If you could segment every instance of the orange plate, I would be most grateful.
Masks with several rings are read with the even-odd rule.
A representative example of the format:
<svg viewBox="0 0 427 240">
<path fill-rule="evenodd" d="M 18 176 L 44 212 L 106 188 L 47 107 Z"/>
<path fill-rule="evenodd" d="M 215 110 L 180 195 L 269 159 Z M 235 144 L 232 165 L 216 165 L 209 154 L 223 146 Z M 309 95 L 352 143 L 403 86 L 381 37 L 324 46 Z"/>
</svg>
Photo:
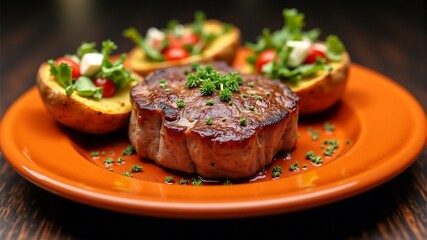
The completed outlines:
<svg viewBox="0 0 427 240">
<path fill-rule="evenodd" d="M 35 184 L 49 191 L 72 200 L 93 206 L 117 211 L 158 217 L 211 219 L 216 218 L 237 218 L 275 214 L 305 209 L 337 201 L 371 189 L 389 180 L 401 172 L 413 162 L 424 146 L 425 142 L 425 113 L 417 101 L 404 89 L 386 77 L 358 65 L 352 64 L 347 91 L 342 101 L 326 120 L 334 124 L 339 138 L 351 140 L 351 144 L 344 146 L 334 159 L 319 167 L 310 166 L 309 170 L 285 175 L 278 179 L 242 183 L 230 185 L 206 185 L 198 186 L 170 184 L 135 177 L 131 178 L 117 173 L 107 171 L 92 161 L 82 152 L 82 148 L 70 132 L 57 125 L 46 111 L 36 89 L 31 89 L 17 100 L 7 112 L 2 121 L 0 132 L 1 147 L 5 156 L 13 168 L 24 177 Z M 293 157 L 302 163 L 301 155 L 312 145 L 312 140 L 306 136 L 306 130 L 311 126 L 321 127 L 321 122 L 301 122 L 299 128 L 300 137 Z"/>
</svg>

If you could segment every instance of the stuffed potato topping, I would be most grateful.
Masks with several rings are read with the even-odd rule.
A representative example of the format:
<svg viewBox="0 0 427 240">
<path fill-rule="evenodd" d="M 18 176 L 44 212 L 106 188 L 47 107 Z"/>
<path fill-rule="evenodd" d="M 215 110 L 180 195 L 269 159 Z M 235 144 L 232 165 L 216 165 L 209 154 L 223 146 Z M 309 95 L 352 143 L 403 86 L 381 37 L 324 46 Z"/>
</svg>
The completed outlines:
<svg viewBox="0 0 427 240">
<path fill-rule="evenodd" d="M 47 109 L 54 119 L 60 123 L 71 128 L 85 133 L 98 134 L 110 133 L 124 127 L 128 124 L 131 110 L 131 106 L 129 94 L 131 87 L 141 80 L 141 77 L 132 73 L 124 67 L 125 54 L 115 61 L 111 60 L 110 53 L 118 47 L 112 41 L 108 40 L 102 43 L 102 49 L 100 53 L 95 49 L 96 43 L 83 43 L 77 50 L 76 55 L 69 55 L 50 60 L 41 64 L 38 72 L 37 81 L 38 90 Z"/>
<path fill-rule="evenodd" d="M 308 31 L 303 31 L 304 24 L 304 15 L 295 9 L 285 9 L 283 13 L 285 21 L 285 26 L 281 29 L 274 32 L 270 33 L 269 29 L 264 29 L 262 36 L 259 37 L 256 43 L 247 43 L 246 46 L 253 52 L 247 59 L 248 64 L 240 70 L 243 72 L 250 73 L 259 73 L 271 79 L 279 79 L 291 88 L 300 98 L 300 113 L 305 115 L 312 114 L 316 114 L 328 109 L 337 103 L 341 98 L 344 92 L 347 80 L 351 60 L 341 40 L 336 35 L 331 35 L 327 36 L 325 41 L 319 41 L 320 29 L 315 29 Z"/>
<path fill-rule="evenodd" d="M 150 72 L 157 69 L 194 63 L 206 62 L 214 60 L 226 61 L 229 65 L 233 62 L 236 52 L 241 40 L 241 34 L 238 28 L 230 24 L 224 23 L 220 21 L 211 19 L 206 20 L 203 12 L 199 11 L 195 13 L 194 23 L 182 24 L 175 20 L 171 20 L 165 29 L 159 29 L 152 27 L 148 29 L 145 38 L 138 32 L 136 28 L 129 28 L 124 31 L 124 36 L 130 39 L 135 43 L 136 47 L 131 50 L 128 55 L 127 64 L 132 70 L 144 76 Z"/>
</svg>

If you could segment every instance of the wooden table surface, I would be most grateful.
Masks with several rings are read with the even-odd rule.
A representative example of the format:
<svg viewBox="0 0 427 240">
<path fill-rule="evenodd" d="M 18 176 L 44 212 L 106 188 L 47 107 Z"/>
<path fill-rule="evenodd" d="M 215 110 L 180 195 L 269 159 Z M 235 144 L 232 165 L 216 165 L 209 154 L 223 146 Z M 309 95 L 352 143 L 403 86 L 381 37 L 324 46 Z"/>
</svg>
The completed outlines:
<svg viewBox="0 0 427 240">
<path fill-rule="evenodd" d="M 4 115 L 9 106 L 24 92 L 35 85 L 36 70 L 41 62 L 75 50 L 81 41 L 101 41 L 109 37 L 119 45 L 119 51 L 127 51 L 133 46 L 130 41 L 122 37 L 122 30 L 133 25 L 142 31 L 151 26 L 164 26 L 169 19 L 175 18 L 185 22 L 191 21 L 195 10 L 201 9 L 211 18 L 217 18 L 242 28 L 243 42 L 253 41 L 263 28 L 278 29 L 283 23 L 281 12 L 285 7 L 296 7 L 306 15 L 307 29 L 319 26 L 324 34 L 333 33 L 341 37 L 352 57 L 353 62 L 366 66 L 391 78 L 411 92 L 426 109 L 425 13 L 423 1 L 396 1 L 373 4 L 369 1 L 342 1 L 338 4 L 327 1 L 289 1 L 285 3 L 278 1 L 176 1 L 172 2 L 156 1 L 135 3 L 126 0 L 118 1 L 50 1 L 37 1 L 36 7 L 15 1 L 1 2 L 0 24 L 1 42 L 0 116 Z M 187 220 L 165 219 L 131 215 L 113 212 L 84 205 L 65 199 L 35 186 L 15 172 L 0 152 L 0 239 L 26 239 L 147 238 L 169 238 L 182 237 L 200 239 L 244 238 L 248 237 L 306 239 L 427 239 L 427 156 L 425 148 L 414 163 L 395 178 L 382 185 L 364 193 L 332 204 L 297 212 L 264 217 L 229 220 Z"/>
</svg>

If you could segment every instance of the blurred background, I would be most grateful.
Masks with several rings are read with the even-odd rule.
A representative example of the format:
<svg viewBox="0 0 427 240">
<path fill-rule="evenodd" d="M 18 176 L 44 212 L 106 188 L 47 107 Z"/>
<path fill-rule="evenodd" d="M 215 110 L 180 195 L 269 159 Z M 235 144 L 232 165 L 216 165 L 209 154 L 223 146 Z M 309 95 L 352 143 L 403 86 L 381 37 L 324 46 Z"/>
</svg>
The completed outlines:
<svg viewBox="0 0 427 240">
<path fill-rule="evenodd" d="M 0 77 L 1 90 L 0 105 L 0 117 L 4 113 L 13 100 L 34 84 L 37 69 L 41 62 L 75 50 L 82 41 L 96 41 L 99 45 L 102 40 L 109 38 L 118 44 L 119 48 L 116 53 L 129 51 L 134 45 L 130 40 L 122 36 L 122 31 L 126 28 L 133 26 L 143 33 L 151 26 L 164 27 L 170 19 L 176 19 L 184 23 L 192 21 L 194 11 L 203 10 L 209 18 L 214 18 L 231 23 L 240 28 L 242 32 L 242 44 L 248 41 L 253 42 L 265 27 L 275 30 L 281 28 L 283 23 L 282 9 L 294 7 L 306 15 L 306 29 L 321 28 L 323 37 L 329 34 L 337 34 L 345 44 L 354 62 L 366 66 L 386 75 L 400 83 L 405 83 L 405 87 L 426 107 L 425 70 L 427 66 L 425 62 L 425 4 L 422 0 L 406 1 L 390 1 L 386 3 L 375 1 L 288 1 L 264 0 L 168 1 L 164 0 L 150 1 L 132 1 L 128 0 L 114 1 L 88 0 L 45 0 L 30 4 L 24 1 L 5 1 L 1 0 L 0 43 L 1 48 Z M 22 87 L 12 87 L 8 84 L 18 84 Z"/>
</svg>

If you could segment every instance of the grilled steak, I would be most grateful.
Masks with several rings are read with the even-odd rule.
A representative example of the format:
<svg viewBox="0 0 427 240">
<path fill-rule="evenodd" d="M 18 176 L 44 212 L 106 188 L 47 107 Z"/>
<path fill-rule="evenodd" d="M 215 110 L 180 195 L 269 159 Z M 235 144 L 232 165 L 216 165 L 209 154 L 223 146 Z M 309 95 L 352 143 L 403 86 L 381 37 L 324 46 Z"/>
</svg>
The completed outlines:
<svg viewBox="0 0 427 240">
<path fill-rule="evenodd" d="M 221 101 L 218 92 L 210 96 L 203 96 L 198 88 L 189 88 L 186 84 L 187 74 L 194 72 L 190 66 L 184 66 L 157 70 L 147 75 L 144 83 L 137 84 L 131 91 L 131 99 L 133 106 L 128 132 L 130 141 L 135 148 L 138 156 L 152 160 L 161 166 L 191 174 L 197 174 L 206 178 L 217 178 L 234 179 L 250 177 L 271 163 L 275 155 L 280 151 L 291 151 L 295 146 L 297 139 L 298 105 L 299 97 L 283 84 L 277 81 L 270 80 L 258 75 L 240 75 L 244 81 L 240 87 L 240 92 L 232 94 L 232 100 L 228 102 Z M 213 62 L 208 65 L 222 73 L 228 73 L 236 70 L 221 62 Z M 177 107 L 178 98 L 184 100 L 185 106 Z"/>
</svg>

